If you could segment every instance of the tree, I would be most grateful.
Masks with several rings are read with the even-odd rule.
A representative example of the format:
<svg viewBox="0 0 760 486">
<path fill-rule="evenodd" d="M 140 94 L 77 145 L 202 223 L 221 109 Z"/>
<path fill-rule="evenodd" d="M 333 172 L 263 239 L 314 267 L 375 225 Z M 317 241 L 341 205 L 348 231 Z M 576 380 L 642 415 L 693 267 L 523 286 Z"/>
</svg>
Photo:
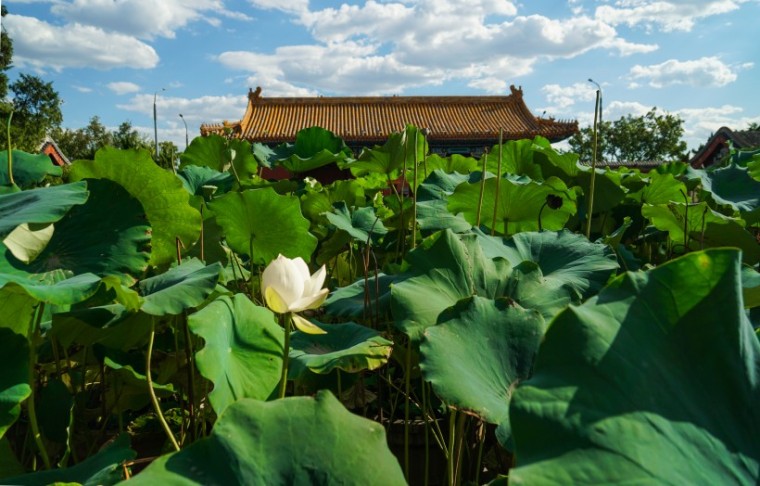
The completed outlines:
<svg viewBox="0 0 760 486">
<path fill-rule="evenodd" d="M 6 73 L 12 66 L 13 45 L 12 41 L 3 28 L 0 31 L 0 103 L 6 99 L 8 92 L 8 77 Z M 2 17 L 7 16 L 7 10 L 4 5 L 0 7 Z"/>
<path fill-rule="evenodd" d="M 101 148 L 112 144 L 113 139 L 113 135 L 101 122 L 98 116 L 93 116 L 86 127 L 74 130 L 68 129 L 56 129 L 50 134 L 56 142 L 63 153 L 71 160 L 85 159 L 90 160 L 94 159 L 95 152 Z"/>
<path fill-rule="evenodd" d="M 598 133 L 599 152 L 603 161 L 629 162 L 644 161 L 670 161 L 687 159 L 687 144 L 682 138 L 684 132 L 682 119 L 676 115 L 658 113 L 655 107 L 643 116 L 628 115 L 613 122 L 604 122 L 599 126 Z M 571 150 L 579 154 L 581 161 L 591 161 L 593 149 L 593 130 L 591 126 L 582 129 L 569 140 Z"/>
<path fill-rule="evenodd" d="M 159 143 L 159 156 L 156 162 L 160 167 L 167 169 L 172 169 L 172 165 L 176 167 L 179 157 L 179 149 L 172 141 L 163 141 Z"/>
<path fill-rule="evenodd" d="M 756 131 L 760 131 L 760 122 L 752 122 L 748 124 L 747 130 Z"/>
<path fill-rule="evenodd" d="M 153 143 L 147 136 L 140 134 L 137 130 L 133 128 L 130 121 L 125 121 L 118 126 L 117 130 L 113 131 L 113 146 L 122 149 L 135 149 L 144 148 L 152 151 Z"/>
</svg>

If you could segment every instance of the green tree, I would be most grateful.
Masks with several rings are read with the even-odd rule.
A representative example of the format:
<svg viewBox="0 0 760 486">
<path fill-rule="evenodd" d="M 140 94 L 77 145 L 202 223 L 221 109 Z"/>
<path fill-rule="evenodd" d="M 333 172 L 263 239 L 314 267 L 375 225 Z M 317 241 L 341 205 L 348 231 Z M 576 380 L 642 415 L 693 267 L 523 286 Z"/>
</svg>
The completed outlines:
<svg viewBox="0 0 760 486">
<path fill-rule="evenodd" d="M 13 45 L 11 40 L 4 29 L 0 28 L 0 102 L 2 102 L 6 99 L 8 92 L 8 77 L 6 73 L 12 66 Z M 6 7 L 4 5 L 0 7 L 2 17 L 5 17 L 7 13 Z"/>
<path fill-rule="evenodd" d="M 37 76 L 22 74 L 10 86 L 10 90 L 13 94 L 12 104 L 2 106 L 2 118 L 6 120 L 10 113 L 9 108 L 13 110 L 11 133 L 13 147 L 29 152 L 36 152 L 46 136 L 61 126 L 63 118 L 60 107 L 61 101 L 51 82 L 46 82 Z M 7 145 L 6 137 L 0 137 L 0 148 L 5 149 Z"/>
<path fill-rule="evenodd" d="M 683 121 L 679 116 L 666 113 L 659 113 L 655 107 L 643 116 L 628 115 L 612 122 L 603 122 L 598 129 L 598 143 L 602 161 L 628 162 L 645 161 L 670 161 L 687 159 L 687 144 L 682 138 L 684 132 Z M 582 129 L 569 140 L 571 150 L 579 154 L 582 161 L 591 161 L 593 148 L 593 127 L 587 127 Z"/>
<path fill-rule="evenodd" d="M 113 138 L 113 146 L 122 149 L 135 149 L 144 148 L 152 151 L 153 143 L 147 136 L 141 134 L 135 129 L 133 127 L 130 121 L 126 121 L 121 123 L 117 129 L 112 132 Z"/>
<path fill-rule="evenodd" d="M 74 130 L 57 128 L 51 133 L 51 137 L 55 140 L 62 152 L 71 160 L 84 159 L 90 160 L 94 159 L 95 152 L 101 148 L 113 144 L 113 135 L 101 122 L 99 116 L 93 116 L 86 127 Z"/>
<path fill-rule="evenodd" d="M 167 169 L 172 169 L 172 166 L 177 164 L 179 160 L 179 149 L 172 141 L 161 141 L 159 144 L 159 156 L 156 162 L 160 167 Z"/>
<path fill-rule="evenodd" d="M 752 122 L 748 124 L 747 130 L 758 131 L 760 131 L 760 122 Z"/>
</svg>

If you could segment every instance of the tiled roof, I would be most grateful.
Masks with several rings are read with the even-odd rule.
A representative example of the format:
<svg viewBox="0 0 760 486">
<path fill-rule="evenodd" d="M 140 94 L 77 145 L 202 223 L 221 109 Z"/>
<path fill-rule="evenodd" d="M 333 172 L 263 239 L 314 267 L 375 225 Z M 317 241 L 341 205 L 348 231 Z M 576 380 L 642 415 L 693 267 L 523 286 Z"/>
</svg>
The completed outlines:
<svg viewBox="0 0 760 486">
<path fill-rule="evenodd" d="M 442 141 L 480 142 L 497 140 L 501 128 L 506 139 L 532 138 L 538 134 L 554 142 L 567 138 L 578 130 L 577 121 L 557 121 L 534 116 L 524 103 L 521 90 L 513 87 L 511 95 L 501 96 L 329 97 L 270 98 L 260 96 L 261 88 L 249 92 L 247 111 L 240 122 L 201 125 L 201 134 L 220 133 L 230 129 L 233 136 L 264 143 L 277 143 L 295 140 L 296 133 L 304 128 L 319 126 L 331 131 L 347 142 L 384 142 L 391 133 L 401 131 L 407 123 L 429 130 L 429 142 Z"/>
<path fill-rule="evenodd" d="M 691 159 L 689 163 L 696 168 L 700 168 L 712 165 L 729 154 L 727 142 L 731 141 L 735 149 L 752 149 L 760 147 L 760 131 L 756 130 L 734 131 L 726 127 L 722 127 L 708 139 L 707 143 L 698 150 Z"/>
</svg>

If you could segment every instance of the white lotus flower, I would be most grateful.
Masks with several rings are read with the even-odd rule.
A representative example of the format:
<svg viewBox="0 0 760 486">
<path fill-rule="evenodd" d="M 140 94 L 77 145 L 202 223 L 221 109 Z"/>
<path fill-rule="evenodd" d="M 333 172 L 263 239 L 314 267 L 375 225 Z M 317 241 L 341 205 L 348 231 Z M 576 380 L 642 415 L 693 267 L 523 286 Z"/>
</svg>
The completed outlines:
<svg viewBox="0 0 760 486">
<path fill-rule="evenodd" d="M 290 313 L 297 328 L 303 332 L 313 334 L 325 334 L 323 330 L 295 313 L 310 309 L 315 309 L 321 306 L 328 295 L 328 288 L 322 288 L 326 275 L 326 270 L 324 265 L 312 275 L 305 261 L 301 258 L 290 259 L 280 254 L 277 258 L 270 263 L 263 272 L 261 278 L 262 292 L 267 306 L 273 311 L 280 314 Z"/>
</svg>

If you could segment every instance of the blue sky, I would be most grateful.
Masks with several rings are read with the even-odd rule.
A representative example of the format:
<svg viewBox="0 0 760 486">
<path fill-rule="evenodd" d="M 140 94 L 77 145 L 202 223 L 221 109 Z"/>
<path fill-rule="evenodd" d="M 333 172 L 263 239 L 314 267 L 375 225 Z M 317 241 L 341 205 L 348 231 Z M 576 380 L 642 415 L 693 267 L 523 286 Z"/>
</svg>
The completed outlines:
<svg viewBox="0 0 760 486">
<path fill-rule="evenodd" d="M 82 128 L 94 114 L 112 129 L 127 119 L 145 134 L 153 134 L 152 105 L 157 90 L 159 138 L 184 147 L 183 113 L 192 139 L 201 123 L 238 119 L 245 113 L 247 88 L 263 87 L 262 96 L 359 95 L 475 95 L 508 93 L 510 84 L 522 86 L 527 104 L 536 115 L 578 119 L 583 127 L 592 121 L 595 86 L 587 81 L 591 77 L 603 87 L 605 119 L 612 120 L 628 114 L 641 115 L 654 106 L 684 118 L 688 145 L 694 149 L 722 125 L 742 130 L 751 122 L 760 122 L 760 26 L 760 0 L 542 0 L 517 2 L 506 0 L 381 0 L 357 1 L 305 0 L 5 0 L 9 13 L 2 24 L 15 43 L 13 78 L 21 72 L 34 73 L 53 83 L 63 99 L 64 127 Z"/>
</svg>

